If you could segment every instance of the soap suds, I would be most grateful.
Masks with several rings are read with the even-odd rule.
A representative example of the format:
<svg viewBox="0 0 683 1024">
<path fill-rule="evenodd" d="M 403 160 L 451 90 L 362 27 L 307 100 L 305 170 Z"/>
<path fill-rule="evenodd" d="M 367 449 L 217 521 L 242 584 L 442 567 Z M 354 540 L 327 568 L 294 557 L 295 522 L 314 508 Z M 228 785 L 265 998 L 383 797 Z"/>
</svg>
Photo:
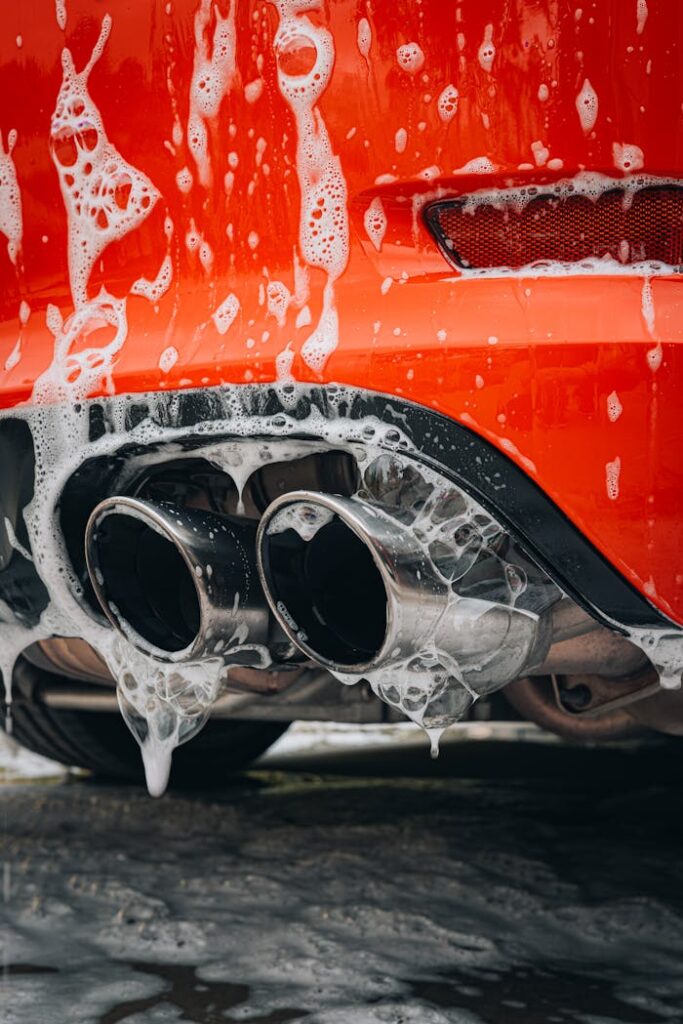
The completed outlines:
<svg viewBox="0 0 683 1024">
<path fill-rule="evenodd" d="M 17 178 L 15 164 L 12 156 L 17 140 L 17 132 L 14 128 L 8 132 L 7 149 L 5 149 L 2 132 L 0 130 L 0 234 L 4 235 L 7 243 L 7 252 L 12 264 L 16 266 L 21 248 L 23 228 L 21 196 Z"/>
<path fill-rule="evenodd" d="M 618 455 L 615 459 L 606 463 L 605 471 L 606 487 L 607 495 L 610 500 L 615 501 L 619 496 L 621 465 L 621 459 Z"/>
<path fill-rule="evenodd" d="M 65 319 L 56 307 L 48 305 L 45 322 L 55 337 L 54 355 L 51 366 L 35 381 L 33 401 L 74 400 L 85 397 L 99 385 L 109 392 L 113 389 L 111 374 L 114 361 L 127 337 L 126 298 L 115 298 L 103 286 L 95 297 L 89 297 L 88 287 L 93 267 L 110 243 L 119 240 L 141 225 L 151 212 L 160 195 L 148 178 L 127 162 L 108 139 L 100 112 L 88 92 L 88 80 L 106 45 L 112 25 L 110 16 L 105 14 L 97 42 L 84 69 L 77 73 L 70 49 L 62 50 L 62 81 L 51 123 L 50 144 L 52 159 L 57 171 L 67 218 L 69 279 L 74 312 Z M 86 347 L 82 344 L 92 335 L 94 343 Z"/>
<path fill-rule="evenodd" d="M 483 70 L 490 74 L 496 54 L 496 49 L 493 43 L 493 24 L 487 24 L 485 28 L 484 38 L 478 50 L 478 57 L 479 63 Z"/>
<path fill-rule="evenodd" d="M 52 159 L 58 173 L 61 191 L 67 213 L 69 278 L 74 305 L 80 309 L 87 301 L 87 285 L 94 265 L 108 245 L 136 228 L 148 217 L 160 195 L 147 177 L 128 163 L 108 139 L 101 115 L 88 92 L 88 79 L 103 51 L 111 29 L 111 18 L 105 14 L 99 37 L 88 62 L 81 72 L 76 71 L 71 51 L 66 48 L 62 51 L 63 78 L 51 124 L 50 139 Z"/>
<path fill-rule="evenodd" d="M 212 172 L 209 141 L 210 128 L 214 127 L 223 100 L 230 90 L 236 76 L 236 39 L 235 16 L 236 0 L 230 0 L 228 12 L 224 17 L 213 0 L 200 0 L 194 19 L 194 61 L 190 92 L 190 99 L 187 129 L 187 143 L 196 165 L 198 178 L 203 188 L 209 188 L 212 182 Z M 213 34 L 209 39 L 209 26 L 212 15 L 215 19 Z"/>
<path fill-rule="evenodd" d="M 612 391 L 607 398 L 607 412 L 610 422 L 614 423 L 619 419 L 623 411 L 623 406 L 616 392 L 617 391 Z"/>
<path fill-rule="evenodd" d="M 644 155 L 642 149 L 635 145 L 631 144 L 625 144 L 613 143 L 612 150 L 614 166 L 625 173 L 633 173 L 642 169 L 644 165 Z"/>
<path fill-rule="evenodd" d="M 295 118 L 297 133 L 296 169 L 301 193 L 299 229 L 299 247 L 301 256 L 306 266 L 322 270 L 327 276 L 319 322 L 301 348 L 302 358 L 311 369 L 321 373 L 340 340 L 334 285 L 346 268 L 349 255 L 349 230 L 346 183 L 339 158 L 334 152 L 327 128 L 317 103 L 330 82 L 335 56 L 333 37 L 327 28 L 312 21 L 296 0 L 273 0 L 280 16 L 273 46 L 278 60 L 278 81 L 281 94 L 290 107 Z M 319 0 L 305 6 L 309 12 L 320 8 Z M 305 53 L 307 64 L 298 63 Z"/>
<path fill-rule="evenodd" d="M 375 197 L 371 202 L 365 211 L 363 220 L 366 233 L 369 239 L 376 250 L 380 253 L 387 226 L 387 217 L 380 197 Z"/>
<path fill-rule="evenodd" d="M 369 71 L 370 69 L 370 51 L 372 43 L 372 32 L 371 27 L 367 18 L 364 17 L 359 20 L 357 28 L 357 44 L 359 52 L 366 62 Z"/>
<path fill-rule="evenodd" d="M 225 335 L 232 325 L 240 309 L 240 303 L 237 297 L 234 293 L 230 293 L 217 308 L 212 315 L 212 319 L 217 330 L 220 335 Z"/>
<path fill-rule="evenodd" d="M 449 123 L 457 113 L 459 96 L 457 88 L 454 85 L 450 84 L 443 89 L 438 98 L 437 103 L 437 108 L 440 119 L 445 123 Z"/>
<path fill-rule="evenodd" d="M 405 128 L 399 128 L 395 134 L 395 148 L 397 153 L 401 154 L 405 151 L 407 144 L 407 133 Z"/>
<path fill-rule="evenodd" d="M 411 75 L 415 75 L 424 66 L 425 60 L 424 54 L 421 48 L 417 42 L 410 42 L 399 47 L 396 51 L 396 58 L 400 67 Z"/>
<path fill-rule="evenodd" d="M 655 339 L 655 314 L 653 297 L 652 292 L 652 286 L 650 278 L 646 277 L 643 282 L 641 296 L 641 307 L 642 317 L 648 332 L 651 338 Z"/>
<path fill-rule="evenodd" d="M 131 294 L 143 297 L 152 302 L 157 302 L 167 291 L 170 285 L 173 274 L 173 267 L 171 257 L 167 254 L 162 263 L 156 276 L 153 280 L 149 280 L 143 277 L 135 281 L 131 288 Z"/>
<path fill-rule="evenodd" d="M 648 5 L 647 0 L 636 0 L 636 32 L 639 36 L 643 33 L 648 16 Z"/>
<path fill-rule="evenodd" d="M 178 360 L 179 354 L 177 350 L 174 346 L 169 346 L 161 353 L 158 364 L 161 370 L 165 373 L 169 373 Z"/>
<path fill-rule="evenodd" d="M 589 134 L 593 129 L 597 120 L 599 104 L 598 97 L 593 88 L 588 78 L 585 78 L 581 89 L 576 98 L 576 107 L 582 129 L 585 134 Z"/>
</svg>

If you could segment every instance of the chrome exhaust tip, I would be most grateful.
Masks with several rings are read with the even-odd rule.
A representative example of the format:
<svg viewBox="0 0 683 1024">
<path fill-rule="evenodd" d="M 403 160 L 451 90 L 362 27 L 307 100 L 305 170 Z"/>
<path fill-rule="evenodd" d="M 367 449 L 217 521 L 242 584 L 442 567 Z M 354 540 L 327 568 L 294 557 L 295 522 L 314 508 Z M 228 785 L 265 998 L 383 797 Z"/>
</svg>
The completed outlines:
<svg viewBox="0 0 683 1024">
<path fill-rule="evenodd" d="M 93 511 L 87 524 L 85 543 L 87 567 L 96 598 L 113 627 L 127 638 L 137 649 L 160 660 L 178 662 L 215 657 L 229 658 L 231 649 L 266 643 L 270 616 L 259 581 L 254 552 L 256 524 L 166 502 L 152 502 L 125 496 L 112 496 L 101 502 Z M 248 656 L 239 664 L 251 664 Z"/>
<path fill-rule="evenodd" d="M 549 642 L 549 632 L 533 614 L 487 601 L 455 595 L 411 530 L 380 506 L 358 499 L 302 491 L 285 494 L 270 505 L 260 522 L 257 537 L 257 563 L 264 593 L 283 630 L 304 654 L 336 673 L 362 676 L 436 648 L 452 658 L 464 680 L 483 693 L 516 679 L 525 667 L 542 659 Z"/>
</svg>

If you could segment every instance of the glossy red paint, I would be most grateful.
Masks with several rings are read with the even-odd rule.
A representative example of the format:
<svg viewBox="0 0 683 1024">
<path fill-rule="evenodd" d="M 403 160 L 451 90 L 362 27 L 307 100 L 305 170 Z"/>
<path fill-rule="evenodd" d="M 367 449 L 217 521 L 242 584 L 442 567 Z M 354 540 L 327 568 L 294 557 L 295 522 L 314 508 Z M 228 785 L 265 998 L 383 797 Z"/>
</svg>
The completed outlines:
<svg viewBox="0 0 683 1024">
<path fill-rule="evenodd" d="M 79 71 L 90 59 L 105 13 L 112 15 L 111 33 L 87 84 L 109 139 L 126 161 L 151 181 L 161 196 L 141 224 L 101 252 L 88 279 L 87 296 L 94 298 L 101 287 L 126 301 L 127 337 L 114 359 L 109 382 L 103 371 L 89 395 L 271 381 L 283 373 L 282 352 L 289 346 L 292 376 L 303 381 L 337 381 L 405 397 L 459 420 L 495 443 L 534 478 L 616 567 L 669 616 L 683 623 L 683 349 L 682 282 L 675 276 L 602 276 L 461 278 L 449 267 L 423 224 L 419 206 L 430 192 L 461 195 L 478 189 L 569 178 L 582 169 L 622 176 L 613 146 L 638 146 L 648 174 L 683 178 L 683 8 L 677 0 L 575 0 L 330 0 L 325 4 L 241 0 L 148 2 L 68 0 L 65 32 L 57 24 L 53 0 L 4 4 L 0 19 L 0 130 L 18 132 L 13 156 L 23 209 L 23 239 L 16 265 L 0 250 L 0 407 L 31 401 L 34 384 L 52 363 L 56 346 L 45 319 L 50 304 L 68 318 L 74 307 L 67 267 L 67 217 L 50 148 L 51 121 L 62 79 L 60 52 L 67 45 Z M 278 85 L 278 74 L 305 76 L 316 62 L 316 39 L 332 47 L 332 75 L 309 116 L 327 132 L 347 187 L 350 236 L 348 262 L 332 281 L 340 344 L 316 370 L 301 357 L 302 346 L 322 315 L 326 272 L 310 267 L 310 295 L 278 317 L 267 286 L 281 281 L 293 295 L 301 200 L 295 112 Z M 210 160 L 198 166 L 188 135 L 196 38 L 210 50 L 217 19 L 229 19 L 234 14 L 235 66 L 214 115 L 203 120 Z M 155 301 L 129 293 L 135 280 L 155 277 L 167 254 L 174 270 L 169 289 Z M 73 340 L 71 352 L 110 342 L 112 328 L 94 315 Z M 378 251 L 365 229 L 366 212 L 379 196 L 388 223 Z M 596 123 L 585 132 L 576 105 L 586 79 L 598 100 Z M 211 314 L 232 293 L 240 311 L 223 334 Z M 68 161 L 71 141 L 64 133 L 52 143 L 55 156 Z M 287 36 L 275 40 L 283 13 L 298 6 Z M 618 467 L 618 495 L 608 493 L 609 466 Z M 125 208 L 129 184 L 114 199 Z M 168 217 L 174 225 L 170 242 L 163 228 Z"/>
</svg>

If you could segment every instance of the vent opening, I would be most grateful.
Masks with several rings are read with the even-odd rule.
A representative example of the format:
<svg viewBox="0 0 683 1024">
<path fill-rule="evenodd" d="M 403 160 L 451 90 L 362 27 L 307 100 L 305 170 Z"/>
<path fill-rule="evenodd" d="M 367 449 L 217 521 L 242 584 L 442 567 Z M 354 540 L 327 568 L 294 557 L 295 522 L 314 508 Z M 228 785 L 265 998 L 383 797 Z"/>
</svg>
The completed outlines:
<svg viewBox="0 0 683 1024">
<path fill-rule="evenodd" d="M 683 264 L 683 187 L 675 185 L 641 187 L 639 190 L 613 187 L 594 197 L 571 192 L 571 186 L 565 186 L 561 193 L 532 188 L 488 193 L 487 199 L 474 196 L 436 202 L 425 210 L 427 224 L 447 259 L 461 270 L 517 269 L 547 263 L 573 264 L 588 260 L 612 260 L 624 266 L 653 262 L 678 267 Z"/>
</svg>

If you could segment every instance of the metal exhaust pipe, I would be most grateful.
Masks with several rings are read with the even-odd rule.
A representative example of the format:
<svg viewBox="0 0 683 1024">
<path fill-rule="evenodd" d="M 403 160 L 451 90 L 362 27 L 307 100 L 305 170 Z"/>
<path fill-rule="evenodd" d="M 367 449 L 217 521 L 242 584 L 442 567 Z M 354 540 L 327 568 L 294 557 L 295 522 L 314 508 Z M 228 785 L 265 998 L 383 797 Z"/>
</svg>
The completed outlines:
<svg viewBox="0 0 683 1024">
<path fill-rule="evenodd" d="M 262 591 L 255 562 L 256 524 L 164 502 L 152 502 L 124 496 L 106 498 L 94 509 L 87 524 L 85 545 L 88 571 L 97 598 L 110 623 L 138 649 L 160 660 L 180 662 L 218 656 L 230 661 L 231 649 L 267 643 L 270 615 Z M 240 664 L 253 664 L 253 656 L 243 651 L 237 659 Z"/>
<path fill-rule="evenodd" d="M 304 654 L 335 672 L 363 675 L 432 650 L 444 652 L 456 663 L 462 679 L 480 694 L 491 691 L 522 675 L 526 666 L 542 661 L 550 641 L 550 624 L 527 612 L 482 600 L 457 596 L 437 571 L 412 532 L 380 506 L 358 499 L 302 491 L 285 494 L 271 504 L 260 521 L 257 539 L 258 566 L 264 593 L 283 630 Z"/>
</svg>

